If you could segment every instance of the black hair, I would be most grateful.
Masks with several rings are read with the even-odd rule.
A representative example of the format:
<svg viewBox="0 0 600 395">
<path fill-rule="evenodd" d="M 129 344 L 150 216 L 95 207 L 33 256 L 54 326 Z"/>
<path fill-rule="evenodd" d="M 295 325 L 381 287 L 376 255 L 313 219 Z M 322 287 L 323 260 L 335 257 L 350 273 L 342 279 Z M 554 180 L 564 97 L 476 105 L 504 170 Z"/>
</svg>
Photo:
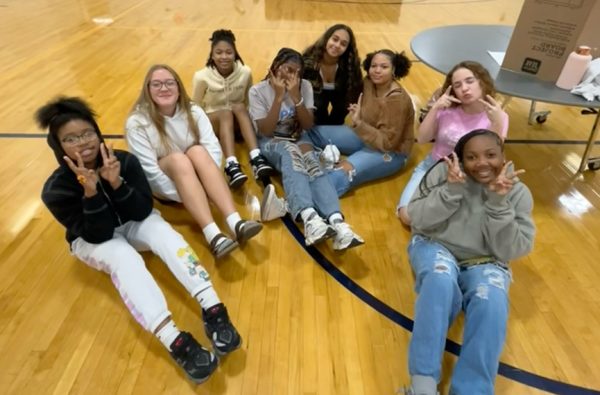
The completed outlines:
<svg viewBox="0 0 600 395">
<path fill-rule="evenodd" d="M 301 54 L 297 51 L 293 49 L 284 47 L 279 50 L 277 54 L 273 60 L 268 73 L 264 79 L 268 79 L 271 73 L 275 75 L 278 67 L 285 63 L 290 62 L 296 63 L 300 66 L 299 73 L 300 77 L 303 74 L 304 62 Z"/>
<path fill-rule="evenodd" d="M 244 63 L 242 59 L 237 50 L 235 43 L 236 39 L 232 31 L 224 29 L 214 30 L 210 39 L 208 40 L 211 41 L 211 49 L 207 59 L 206 66 L 211 67 L 217 67 L 213 59 L 212 60 L 212 55 L 214 48 L 219 42 L 223 41 L 231 45 L 234 51 L 235 59 L 237 61 L 239 60 L 243 65 Z"/>
<path fill-rule="evenodd" d="M 464 154 L 464 149 L 467 143 L 473 138 L 479 136 L 487 136 L 493 138 L 501 149 L 502 152 L 504 148 L 502 139 L 496 132 L 486 129 L 475 129 L 464 135 L 459 139 L 455 146 L 454 151 L 460 163 L 463 164 Z M 428 195 L 432 189 L 442 184 L 431 185 L 431 186 L 427 185 L 427 177 L 434 167 L 445 161 L 443 157 L 430 168 L 427 170 L 419 185 L 419 190 L 422 196 Z"/>
<path fill-rule="evenodd" d="M 479 136 L 487 136 L 495 139 L 502 152 L 504 147 L 501 137 L 495 132 L 487 129 L 477 129 L 468 133 L 460 138 L 456 144 L 454 150 L 458 158 L 461 163 L 463 162 L 464 154 L 464 148 L 467 142 L 473 138 Z"/>
<path fill-rule="evenodd" d="M 100 130 L 95 120 L 96 115 L 87 102 L 80 98 L 76 97 L 66 97 L 62 96 L 52 100 L 37 110 L 35 114 L 35 118 L 40 127 L 44 129 L 48 129 L 47 143 L 52 148 L 59 163 L 63 164 L 64 151 L 58 138 L 58 132 L 62 126 L 73 120 L 82 120 L 90 123 L 93 127 L 100 141 L 103 141 Z"/>
<path fill-rule="evenodd" d="M 398 53 L 388 49 L 381 49 L 367 54 L 365 59 L 363 62 L 363 69 L 368 73 L 373 59 L 375 55 L 380 54 L 386 55 L 389 58 L 393 68 L 393 75 L 395 79 L 399 79 L 407 76 L 412 65 L 412 63 L 409 58 L 405 55 L 404 51 Z"/>
<path fill-rule="evenodd" d="M 354 34 L 350 26 L 343 24 L 336 24 L 329 27 L 317 41 L 304 50 L 303 54 L 307 68 L 318 69 L 318 66 L 322 61 L 326 48 L 327 43 L 333 34 L 339 30 L 345 30 L 348 34 L 349 38 L 348 47 L 339 58 L 337 63 L 339 68 L 338 73 L 341 73 L 342 79 L 347 88 L 347 96 L 348 102 L 356 102 L 358 97 L 362 91 L 362 76 L 360 68 L 361 63 Z"/>
</svg>

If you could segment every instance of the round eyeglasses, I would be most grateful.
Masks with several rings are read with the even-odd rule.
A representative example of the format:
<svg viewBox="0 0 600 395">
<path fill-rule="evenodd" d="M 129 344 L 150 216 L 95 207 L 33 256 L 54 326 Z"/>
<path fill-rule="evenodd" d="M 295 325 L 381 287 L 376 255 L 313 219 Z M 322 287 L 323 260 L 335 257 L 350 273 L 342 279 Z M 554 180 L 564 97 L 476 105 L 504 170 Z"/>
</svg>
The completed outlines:
<svg viewBox="0 0 600 395">
<path fill-rule="evenodd" d="M 66 137 L 61 140 L 64 144 L 71 146 L 75 146 L 83 142 L 89 142 L 94 140 L 98 137 L 94 129 L 89 129 L 78 135 L 70 135 Z"/>
<path fill-rule="evenodd" d="M 168 89 L 172 89 L 178 86 L 177 81 L 173 79 L 169 79 L 162 81 L 156 80 L 150 81 L 149 86 L 151 89 L 156 90 L 161 90 L 164 86 Z"/>
</svg>

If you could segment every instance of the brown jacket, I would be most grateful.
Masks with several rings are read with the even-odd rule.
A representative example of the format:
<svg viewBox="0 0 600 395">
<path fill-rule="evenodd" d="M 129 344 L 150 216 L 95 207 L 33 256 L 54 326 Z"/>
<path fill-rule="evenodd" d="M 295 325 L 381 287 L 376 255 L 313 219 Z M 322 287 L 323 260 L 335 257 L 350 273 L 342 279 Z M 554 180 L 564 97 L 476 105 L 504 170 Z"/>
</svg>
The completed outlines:
<svg viewBox="0 0 600 395">
<path fill-rule="evenodd" d="M 414 140 L 413 126 L 414 122 L 414 109 L 410 96 L 402 87 L 394 89 L 387 93 L 385 97 L 377 97 L 374 85 L 369 79 L 365 78 L 360 114 L 361 120 L 354 128 L 359 137 L 369 146 L 383 152 L 398 152 L 409 156 Z"/>
</svg>

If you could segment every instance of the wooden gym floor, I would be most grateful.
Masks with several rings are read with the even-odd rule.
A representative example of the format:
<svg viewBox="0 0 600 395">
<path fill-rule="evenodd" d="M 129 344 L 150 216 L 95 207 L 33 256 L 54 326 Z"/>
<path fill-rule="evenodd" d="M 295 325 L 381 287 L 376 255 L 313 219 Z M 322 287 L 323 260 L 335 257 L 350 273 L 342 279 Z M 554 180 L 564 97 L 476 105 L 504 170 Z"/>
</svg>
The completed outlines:
<svg viewBox="0 0 600 395">
<path fill-rule="evenodd" d="M 259 81 L 280 46 L 304 49 L 330 25 L 341 21 L 354 28 L 361 54 L 384 47 L 410 52 L 409 41 L 417 32 L 436 25 L 473 23 L 514 25 L 523 1 L 416 0 L 392 1 L 224 0 L 220 1 L 110 0 L 0 0 L 0 140 L 2 147 L 0 193 L 0 393 L 21 394 L 53 393 L 128 394 L 391 394 L 407 382 L 407 347 L 414 300 L 413 283 L 405 251 L 409 234 L 393 216 L 395 203 L 413 167 L 431 147 L 417 145 L 407 169 L 394 177 L 362 187 L 341 200 L 348 222 L 366 239 L 366 245 L 339 255 L 326 245 L 306 250 L 299 239 L 296 225 L 288 221 L 272 221 L 255 240 L 220 263 L 211 258 L 200 231 L 182 207 L 156 205 L 195 248 L 244 339 L 243 348 L 223 360 L 217 373 L 201 387 L 192 385 L 170 359 L 161 344 L 138 326 L 123 306 L 108 277 L 81 264 L 69 254 L 62 227 L 54 221 L 39 199 L 42 184 L 57 164 L 40 131 L 33 122 L 33 111 L 56 95 L 78 95 L 88 100 L 98 112 L 100 127 L 118 147 L 124 148 L 123 124 L 150 64 L 167 62 L 179 72 L 190 90 L 192 74 L 206 62 L 211 32 L 218 28 L 232 28 L 238 39 L 238 50 Z M 579 114 L 579 109 L 542 104 L 537 107 L 553 111 L 545 125 L 526 125 L 529 102 L 514 98 L 507 108 L 511 120 L 506 155 L 527 171 L 522 178 L 533 191 L 538 231 L 534 253 L 513 263 L 515 281 L 511 288 L 511 314 L 501 374 L 497 380 L 497 394 L 540 394 L 545 390 L 566 394 L 600 394 L 600 296 L 599 234 L 600 182 L 597 173 L 575 174 L 593 118 Z M 157 258 L 146 255 L 148 266 L 164 291 L 177 324 L 206 344 L 197 303 L 190 298 Z M 416 62 L 403 85 L 423 102 L 440 83 L 443 76 Z M 252 181 L 234 197 L 243 215 L 257 219 L 260 188 Z M 448 352 L 444 359 L 443 389 L 455 357 Z M 458 320 L 448 338 L 460 344 L 462 322 Z"/>
</svg>

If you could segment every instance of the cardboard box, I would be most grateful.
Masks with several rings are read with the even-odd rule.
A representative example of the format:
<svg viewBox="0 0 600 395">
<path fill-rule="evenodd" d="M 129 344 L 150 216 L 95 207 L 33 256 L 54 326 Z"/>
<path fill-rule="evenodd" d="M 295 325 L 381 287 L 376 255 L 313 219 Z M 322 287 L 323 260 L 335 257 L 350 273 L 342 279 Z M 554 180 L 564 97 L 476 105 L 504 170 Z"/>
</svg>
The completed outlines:
<svg viewBox="0 0 600 395">
<path fill-rule="evenodd" d="M 592 47 L 592 58 L 599 57 L 600 41 L 600 1 L 594 0 L 525 0 L 502 64 L 503 68 L 515 71 L 533 74 L 542 80 L 551 81 L 556 81 L 569 54 L 580 45 L 586 45 Z"/>
</svg>

